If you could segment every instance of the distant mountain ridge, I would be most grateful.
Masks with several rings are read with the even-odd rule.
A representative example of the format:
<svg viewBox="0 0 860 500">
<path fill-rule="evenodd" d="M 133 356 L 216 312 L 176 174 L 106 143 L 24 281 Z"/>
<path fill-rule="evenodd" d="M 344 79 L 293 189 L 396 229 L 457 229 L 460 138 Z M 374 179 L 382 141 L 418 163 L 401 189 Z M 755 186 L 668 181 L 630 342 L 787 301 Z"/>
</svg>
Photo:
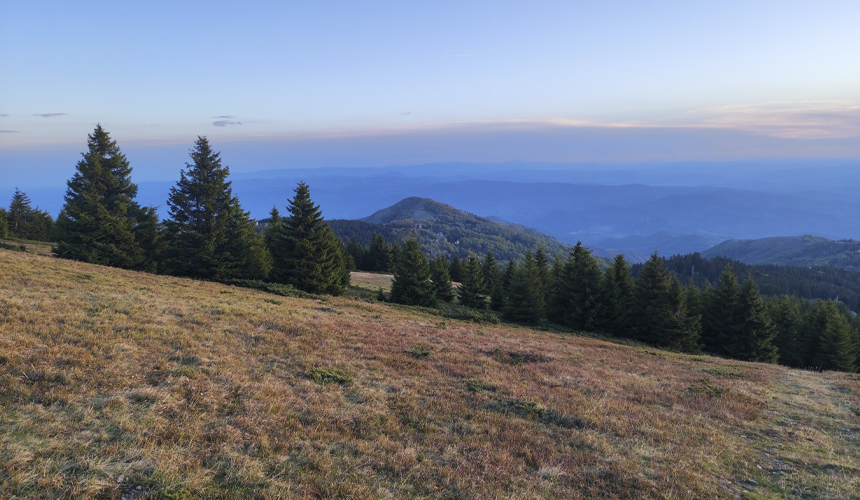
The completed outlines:
<svg viewBox="0 0 860 500">
<path fill-rule="evenodd" d="M 409 197 L 389 207 L 379 210 L 371 215 L 357 220 L 333 220 L 329 223 L 337 235 L 345 241 L 354 238 L 363 246 L 369 245 L 373 232 L 380 234 L 388 241 L 400 243 L 411 237 L 417 238 L 424 252 L 432 256 L 443 254 L 463 258 L 472 253 L 482 256 L 491 250 L 499 261 L 522 259 L 528 251 L 535 252 L 542 247 L 549 256 L 567 252 L 570 247 L 552 237 L 518 224 L 498 222 L 463 211 L 449 205 L 427 198 Z"/>
<path fill-rule="evenodd" d="M 741 240 L 728 240 L 700 253 L 704 258 L 724 257 L 750 264 L 771 264 L 791 266 L 802 266 L 823 265 L 860 271 L 860 241 L 852 240 L 835 240 L 809 235 L 788 237 L 775 237 Z"/>
</svg>

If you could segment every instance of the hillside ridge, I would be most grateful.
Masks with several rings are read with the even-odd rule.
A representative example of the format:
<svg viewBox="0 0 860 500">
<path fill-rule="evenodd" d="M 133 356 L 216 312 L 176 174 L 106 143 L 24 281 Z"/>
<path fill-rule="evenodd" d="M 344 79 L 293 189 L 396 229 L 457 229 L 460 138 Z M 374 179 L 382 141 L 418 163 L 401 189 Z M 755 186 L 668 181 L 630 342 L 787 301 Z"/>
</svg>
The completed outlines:
<svg viewBox="0 0 860 500">
<path fill-rule="evenodd" d="M 807 234 L 802 236 L 771 237 L 756 239 L 738 239 L 728 240 L 701 252 L 702 256 L 708 258 L 720 256 L 750 264 L 769 264 L 804 267 L 816 265 L 821 266 L 829 266 L 860 271 L 860 241 L 852 240 L 834 240 Z"/>
</svg>

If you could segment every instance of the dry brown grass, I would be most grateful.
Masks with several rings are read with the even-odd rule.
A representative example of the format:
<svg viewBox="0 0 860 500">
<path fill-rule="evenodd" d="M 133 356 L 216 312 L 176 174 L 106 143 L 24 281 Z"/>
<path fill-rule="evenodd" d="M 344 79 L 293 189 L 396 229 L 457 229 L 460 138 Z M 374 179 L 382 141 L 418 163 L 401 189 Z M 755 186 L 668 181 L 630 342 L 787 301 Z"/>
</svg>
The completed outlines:
<svg viewBox="0 0 860 500">
<path fill-rule="evenodd" d="M 860 382 L 854 374 L 798 372 L 782 367 L 683 355 L 516 327 L 467 324 L 348 298 L 294 299 L 210 283 L 124 271 L 0 249 L 0 498 L 297 498 L 731 498 L 743 494 L 756 498 L 857 498 L 860 487 Z"/>
</svg>

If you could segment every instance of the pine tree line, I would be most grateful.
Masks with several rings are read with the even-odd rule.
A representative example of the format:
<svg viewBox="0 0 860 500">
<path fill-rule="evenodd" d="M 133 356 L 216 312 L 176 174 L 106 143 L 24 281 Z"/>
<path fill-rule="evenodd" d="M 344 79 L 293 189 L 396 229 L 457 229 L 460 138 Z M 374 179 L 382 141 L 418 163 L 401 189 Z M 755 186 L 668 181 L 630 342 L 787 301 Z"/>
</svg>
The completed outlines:
<svg viewBox="0 0 860 500">
<path fill-rule="evenodd" d="M 349 271 L 345 249 L 324 220 L 318 206 L 311 201 L 308 185 L 300 182 L 293 198 L 287 201 L 288 217 L 282 217 L 274 210 L 272 219 L 263 233 L 257 231 L 257 226 L 232 193 L 228 167 L 221 165 L 220 153 L 214 152 L 207 138 L 198 137 L 177 183 L 171 190 L 168 198 L 169 218 L 159 224 L 154 207 L 141 207 L 135 200 L 138 188 L 131 180 L 131 166 L 109 134 L 99 125 L 88 138 L 87 150 L 77 164 L 75 173 L 69 181 L 64 204 L 55 224 L 53 254 L 59 257 L 117 267 L 218 281 L 239 280 L 263 280 L 291 286 L 309 293 L 342 294 L 349 282 Z M 24 201 L 12 206 L 28 205 L 29 201 L 15 194 Z"/>
<path fill-rule="evenodd" d="M 461 305 L 481 309 L 490 308 L 512 322 L 531 324 L 547 321 L 578 331 L 593 332 L 640 341 L 664 348 L 691 353 L 705 352 L 741 360 L 784 364 L 797 367 L 849 371 L 860 369 L 860 322 L 845 306 L 833 301 L 799 299 L 795 297 L 762 298 L 754 279 L 748 275 L 741 285 L 730 266 L 722 271 L 715 286 L 682 285 L 656 253 L 643 265 L 635 279 L 623 255 L 619 255 L 604 273 L 587 247 L 578 244 L 565 256 L 557 256 L 551 266 L 543 250 L 527 255 L 521 262 L 510 261 L 502 271 L 490 252 L 482 262 L 474 255 L 464 261 L 446 263 L 443 256 L 434 260 L 428 273 L 426 257 L 418 251 L 418 242 L 413 240 L 407 246 L 408 259 L 395 270 L 391 300 L 406 304 L 429 305 L 439 297 L 434 291 L 449 289 L 453 272 L 443 273 L 447 268 L 458 273 L 459 286 L 455 295 Z M 448 293 L 443 300 L 451 301 L 454 294 Z"/>
<path fill-rule="evenodd" d="M 47 212 L 33 207 L 29 198 L 25 193 L 16 188 L 8 210 L 0 208 L 0 239 L 9 237 L 29 240 L 44 241 L 52 241 L 54 233 L 54 220 Z"/>
</svg>

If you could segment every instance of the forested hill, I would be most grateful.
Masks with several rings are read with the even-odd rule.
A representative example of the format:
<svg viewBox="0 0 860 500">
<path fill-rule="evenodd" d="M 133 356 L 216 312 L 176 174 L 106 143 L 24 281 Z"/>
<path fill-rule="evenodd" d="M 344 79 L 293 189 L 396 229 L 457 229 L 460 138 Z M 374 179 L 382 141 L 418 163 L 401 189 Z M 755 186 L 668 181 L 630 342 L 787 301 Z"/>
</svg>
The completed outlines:
<svg viewBox="0 0 860 500">
<path fill-rule="evenodd" d="M 860 271 L 860 241 L 852 240 L 836 240 L 808 235 L 791 237 L 776 237 L 742 240 L 729 240 L 703 251 L 702 256 L 706 258 L 725 257 L 749 264 L 772 264 L 792 266 L 829 266 Z"/>
<path fill-rule="evenodd" d="M 364 247 L 369 247 L 373 233 L 381 234 L 388 243 L 400 243 L 411 237 L 417 238 L 423 251 L 432 256 L 443 254 L 465 258 L 470 252 L 484 256 L 490 249 L 499 261 L 523 258 L 528 251 L 536 252 L 541 247 L 549 256 L 567 252 L 570 247 L 553 238 L 521 225 L 494 221 L 459 210 L 451 206 L 425 198 L 412 197 L 379 211 L 368 217 L 358 220 L 333 220 L 329 223 L 337 235 L 346 242 L 353 237 Z"/>
<path fill-rule="evenodd" d="M 804 267 L 767 264 L 753 265 L 722 257 L 707 259 L 698 253 L 674 256 L 665 260 L 667 267 L 685 284 L 692 278 L 695 285 L 702 286 L 706 281 L 715 284 L 721 271 L 729 264 L 741 282 L 750 274 L 759 287 L 762 294 L 773 296 L 786 294 L 808 299 L 837 299 L 847 305 L 854 312 L 860 311 L 860 272 L 852 270 L 826 266 Z M 632 270 L 635 276 L 641 268 L 642 264 L 635 264 Z"/>
</svg>

